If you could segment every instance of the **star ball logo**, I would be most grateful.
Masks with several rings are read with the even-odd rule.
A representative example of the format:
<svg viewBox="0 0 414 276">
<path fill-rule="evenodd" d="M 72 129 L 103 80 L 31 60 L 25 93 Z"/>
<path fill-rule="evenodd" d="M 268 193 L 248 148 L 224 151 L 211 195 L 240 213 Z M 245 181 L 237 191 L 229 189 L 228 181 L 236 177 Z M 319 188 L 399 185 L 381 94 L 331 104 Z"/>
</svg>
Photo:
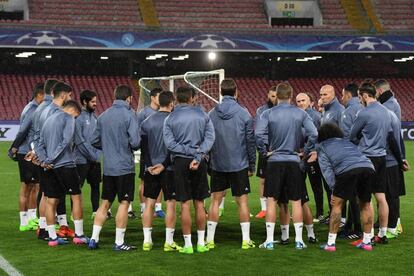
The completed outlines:
<svg viewBox="0 0 414 276">
<path fill-rule="evenodd" d="M 361 51 L 359 50 L 382 51 L 391 50 L 395 47 L 390 43 L 388 42 L 383 39 L 376 37 L 362 36 L 364 37 L 360 37 L 352 39 L 351 39 L 341 44 L 338 48 L 338 49 L 343 50 L 356 51 L 354 50 Z"/>
<path fill-rule="evenodd" d="M 62 34 L 51 31 L 38 31 L 34 32 L 28 33 L 20 37 L 16 40 L 16 44 L 30 45 L 43 46 L 72 46 L 76 44 L 73 40 L 66 36 Z"/>
<path fill-rule="evenodd" d="M 224 48 L 229 49 L 238 47 L 237 46 L 237 44 L 231 40 L 225 37 L 211 34 L 205 34 L 197 36 L 196 36 L 189 39 L 184 42 L 181 46 L 184 48 L 194 48 L 209 49 L 207 48 L 213 49 Z"/>
</svg>

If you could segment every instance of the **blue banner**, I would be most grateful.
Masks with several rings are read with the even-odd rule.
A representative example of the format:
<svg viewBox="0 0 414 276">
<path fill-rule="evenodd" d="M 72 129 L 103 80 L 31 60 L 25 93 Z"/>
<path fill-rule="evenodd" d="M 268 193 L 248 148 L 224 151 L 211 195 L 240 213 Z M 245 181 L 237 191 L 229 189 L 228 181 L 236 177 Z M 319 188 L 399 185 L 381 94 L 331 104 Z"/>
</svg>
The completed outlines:
<svg viewBox="0 0 414 276">
<path fill-rule="evenodd" d="M 114 32 L 70 31 L 33 30 L 21 29 L 0 29 L 0 47 L 6 47 L 79 48 L 135 49 L 191 50 L 251 51 L 299 52 L 414 52 L 414 36 L 332 36 L 265 34 L 261 35 L 249 34 L 244 35 L 234 34 L 190 33 L 146 32 Z"/>
</svg>

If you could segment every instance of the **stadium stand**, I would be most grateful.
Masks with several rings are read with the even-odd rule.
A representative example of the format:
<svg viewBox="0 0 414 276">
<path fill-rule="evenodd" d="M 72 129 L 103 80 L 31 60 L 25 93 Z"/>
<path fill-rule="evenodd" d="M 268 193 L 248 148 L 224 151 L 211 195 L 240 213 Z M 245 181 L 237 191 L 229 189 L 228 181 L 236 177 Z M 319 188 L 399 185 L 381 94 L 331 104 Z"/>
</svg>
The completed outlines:
<svg viewBox="0 0 414 276">
<path fill-rule="evenodd" d="M 391 31 L 402 30 L 410 30 L 414 29 L 414 2 L 410 0 L 395 0 L 391 1 L 383 0 L 374 0 L 377 15 L 382 23 L 385 30 Z"/>
</svg>

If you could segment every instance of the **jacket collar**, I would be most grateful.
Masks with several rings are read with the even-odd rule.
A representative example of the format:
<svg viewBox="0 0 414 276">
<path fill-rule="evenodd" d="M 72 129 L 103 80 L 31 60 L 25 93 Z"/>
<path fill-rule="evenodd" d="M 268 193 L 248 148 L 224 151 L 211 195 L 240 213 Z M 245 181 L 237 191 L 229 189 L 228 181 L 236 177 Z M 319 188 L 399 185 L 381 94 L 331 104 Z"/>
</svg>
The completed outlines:
<svg viewBox="0 0 414 276">
<path fill-rule="evenodd" d="M 128 109 L 129 110 L 131 108 L 129 104 L 126 101 L 122 100 L 114 100 L 113 105 L 113 106 L 120 107 L 124 107 Z"/>
<path fill-rule="evenodd" d="M 346 106 L 346 107 L 350 107 L 351 106 L 360 104 L 359 99 L 358 97 L 352 97 L 348 102 Z"/>
</svg>

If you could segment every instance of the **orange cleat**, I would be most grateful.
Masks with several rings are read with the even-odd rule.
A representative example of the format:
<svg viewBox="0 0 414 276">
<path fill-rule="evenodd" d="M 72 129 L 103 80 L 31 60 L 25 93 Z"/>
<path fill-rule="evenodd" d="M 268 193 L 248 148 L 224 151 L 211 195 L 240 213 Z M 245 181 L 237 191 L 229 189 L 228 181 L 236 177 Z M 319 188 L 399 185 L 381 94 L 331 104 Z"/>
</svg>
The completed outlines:
<svg viewBox="0 0 414 276">
<path fill-rule="evenodd" d="M 59 230 L 57 231 L 56 232 L 57 235 L 62 238 L 65 237 L 71 237 L 71 238 L 75 237 L 75 232 L 67 226 L 60 226 Z"/>
<path fill-rule="evenodd" d="M 266 211 L 262 210 L 255 216 L 255 218 L 262 219 L 266 217 Z"/>
</svg>

